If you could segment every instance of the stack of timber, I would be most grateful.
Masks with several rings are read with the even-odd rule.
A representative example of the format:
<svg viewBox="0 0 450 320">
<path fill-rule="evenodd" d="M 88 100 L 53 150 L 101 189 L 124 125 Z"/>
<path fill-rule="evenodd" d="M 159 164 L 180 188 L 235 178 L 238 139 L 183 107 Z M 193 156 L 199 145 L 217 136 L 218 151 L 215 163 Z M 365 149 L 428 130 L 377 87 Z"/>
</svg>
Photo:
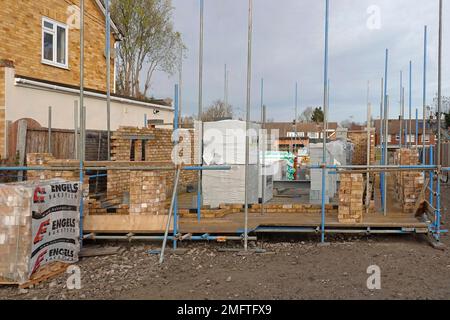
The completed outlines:
<svg viewBox="0 0 450 320">
<path fill-rule="evenodd" d="M 344 223 L 361 223 L 363 218 L 363 205 L 364 183 L 363 174 L 341 174 L 340 179 L 339 201 L 338 218 L 339 222 Z"/>
</svg>

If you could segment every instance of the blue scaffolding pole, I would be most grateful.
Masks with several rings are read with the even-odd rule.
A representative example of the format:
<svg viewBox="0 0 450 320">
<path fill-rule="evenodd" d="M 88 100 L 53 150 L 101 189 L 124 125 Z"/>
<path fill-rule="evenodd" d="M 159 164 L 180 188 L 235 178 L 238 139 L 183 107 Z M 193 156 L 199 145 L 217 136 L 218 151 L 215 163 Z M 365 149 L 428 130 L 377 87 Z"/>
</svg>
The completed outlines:
<svg viewBox="0 0 450 320">
<path fill-rule="evenodd" d="M 328 57 L 329 35 L 329 0 L 325 0 L 325 42 L 324 65 L 324 95 L 323 104 L 324 108 L 323 135 L 323 162 L 322 175 L 321 214 L 321 242 L 324 243 L 325 241 L 325 214 L 326 210 L 325 206 L 326 188 L 326 165 L 327 159 L 326 155 L 327 127 L 327 121 L 328 109 L 327 105 L 328 99 Z"/>
</svg>

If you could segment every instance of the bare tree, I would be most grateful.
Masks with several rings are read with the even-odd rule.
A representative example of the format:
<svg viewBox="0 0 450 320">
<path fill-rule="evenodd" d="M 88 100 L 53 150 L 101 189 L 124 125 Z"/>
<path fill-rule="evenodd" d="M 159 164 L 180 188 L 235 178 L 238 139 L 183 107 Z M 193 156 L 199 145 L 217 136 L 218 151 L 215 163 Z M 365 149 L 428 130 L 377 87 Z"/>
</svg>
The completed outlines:
<svg viewBox="0 0 450 320">
<path fill-rule="evenodd" d="M 312 107 L 307 107 L 300 115 L 298 120 L 301 122 L 311 122 L 312 117 L 314 113 L 314 108 Z"/>
<path fill-rule="evenodd" d="M 209 121 L 215 121 L 232 118 L 233 116 L 233 108 L 230 104 L 226 105 L 223 101 L 219 100 L 216 100 L 209 108 L 208 106 L 207 110 L 202 113 L 202 121 L 206 122 Z"/>
<path fill-rule="evenodd" d="M 181 39 L 181 34 L 174 30 L 172 20 L 172 9 L 171 0 L 113 0 L 111 8 L 112 17 L 124 35 L 124 39 L 120 43 L 118 51 L 118 71 L 117 88 L 120 94 L 141 98 L 145 98 L 150 88 L 153 74 L 157 70 L 173 74 L 178 69 L 180 48 L 184 46 Z"/>
</svg>

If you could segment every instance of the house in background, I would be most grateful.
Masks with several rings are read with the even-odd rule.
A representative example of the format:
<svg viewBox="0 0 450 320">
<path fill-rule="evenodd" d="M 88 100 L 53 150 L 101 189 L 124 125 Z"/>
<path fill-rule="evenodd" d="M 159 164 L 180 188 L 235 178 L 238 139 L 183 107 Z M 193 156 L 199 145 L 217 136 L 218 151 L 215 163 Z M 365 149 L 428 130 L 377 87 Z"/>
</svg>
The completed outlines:
<svg viewBox="0 0 450 320">
<path fill-rule="evenodd" d="M 48 109 L 52 106 L 52 127 L 73 130 L 75 126 L 75 105 L 79 104 L 80 66 L 80 43 L 79 0 L 2 0 L 0 9 L 0 158 L 7 157 L 8 126 L 22 119 L 27 119 L 44 127 L 48 127 Z M 85 52 L 84 75 L 86 118 L 86 128 L 92 130 L 107 130 L 106 96 L 107 86 L 106 82 L 105 27 L 105 9 L 101 0 L 85 0 Z M 170 125 L 173 121 L 173 109 L 171 101 L 144 101 L 115 94 L 115 72 L 116 61 L 112 53 L 111 63 L 111 129 L 115 130 L 120 126 L 143 126 L 145 117 L 151 123 Z M 113 53 L 122 36 L 112 20 L 111 48 Z"/>
<path fill-rule="evenodd" d="M 302 146 L 306 147 L 311 143 L 321 143 L 323 138 L 323 123 L 315 123 L 309 122 L 295 124 L 287 122 L 272 122 L 265 124 L 264 129 L 268 130 L 268 134 L 272 134 L 276 131 L 278 131 L 278 137 L 277 144 L 280 151 L 291 151 Z M 338 128 L 338 124 L 335 122 L 328 122 L 327 139 L 332 140 L 336 139 L 336 132 Z"/>
<path fill-rule="evenodd" d="M 388 121 L 388 147 L 391 149 L 396 149 L 400 148 L 400 133 L 401 121 L 397 119 L 392 119 Z M 436 145 L 436 137 L 430 126 L 430 125 L 427 121 L 424 135 L 422 125 L 424 120 L 419 120 L 418 123 L 419 123 L 418 138 L 417 144 L 420 149 L 423 145 L 423 140 L 426 146 L 432 145 Z M 406 134 L 406 140 L 405 137 L 405 132 L 406 122 L 409 126 L 409 119 L 407 120 L 403 120 L 402 128 L 403 132 L 401 140 L 402 145 L 405 145 L 405 139 L 408 144 L 416 145 L 416 123 L 415 119 L 411 121 L 412 125 L 410 134 Z M 379 146 L 381 145 L 381 129 L 380 120 L 375 120 L 376 138 L 376 145 Z"/>
</svg>

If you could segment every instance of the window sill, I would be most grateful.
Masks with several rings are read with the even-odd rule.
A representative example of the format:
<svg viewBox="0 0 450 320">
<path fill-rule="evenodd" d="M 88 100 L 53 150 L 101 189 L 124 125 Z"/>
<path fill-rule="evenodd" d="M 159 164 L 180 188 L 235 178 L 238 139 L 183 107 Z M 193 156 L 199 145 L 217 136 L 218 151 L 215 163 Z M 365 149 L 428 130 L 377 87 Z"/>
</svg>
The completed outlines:
<svg viewBox="0 0 450 320">
<path fill-rule="evenodd" d="M 44 60 L 41 60 L 41 62 L 42 64 L 58 68 L 63 69 L 68 71 L 70 70 L 68 66 L 69 65 L 63 65 L 59 64 Z"/>
</svg>

